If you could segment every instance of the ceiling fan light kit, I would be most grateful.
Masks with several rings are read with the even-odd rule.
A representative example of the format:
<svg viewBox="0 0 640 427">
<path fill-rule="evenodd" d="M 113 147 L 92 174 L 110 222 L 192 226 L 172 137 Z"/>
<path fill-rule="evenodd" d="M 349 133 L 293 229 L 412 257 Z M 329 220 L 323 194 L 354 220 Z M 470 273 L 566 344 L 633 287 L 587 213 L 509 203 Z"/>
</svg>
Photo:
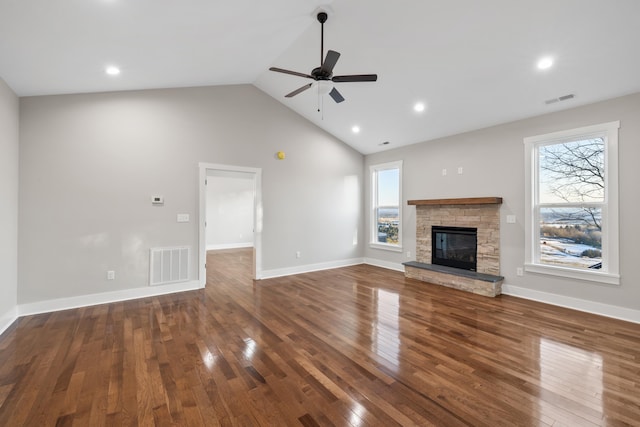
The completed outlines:
<svg viewBox="0 0 640 427">
<path fill-rule="evenodd" d="M 325 95 L 329 93 L 333 88 L 333 86 L 330 81 L 318 81 L 318 94 L 323 95 Z"/>
<path fill-rule="evenodd" d="M 268 68 L 272 71 L 296 76 L 311 79 L 317 82 L 319 96 L 320 95 L 328 94 L 336 103 L 342 103 L 345 99 L 333 85 L 332 83 L 371 82 L 377 81 L 377 74 L 346 75 L 336 76 L 333 75 L 333 70 L 340 56 L 339 52 L 331 50 L 327 51 L 326 58 L 324 55 L 324 24 L 327 20 L 328 16 L 326 12 L 320 11 L 317 15 L 317 19 L 321 26 L 321 45 L 320 54 L 321 62 L 319 67 L 315 68 L 308 74 L 275 67 Z M 285 95 L 286 98 L 291 98 L 312 87 L 314 83 L 309 83 Z"/>
</svg>

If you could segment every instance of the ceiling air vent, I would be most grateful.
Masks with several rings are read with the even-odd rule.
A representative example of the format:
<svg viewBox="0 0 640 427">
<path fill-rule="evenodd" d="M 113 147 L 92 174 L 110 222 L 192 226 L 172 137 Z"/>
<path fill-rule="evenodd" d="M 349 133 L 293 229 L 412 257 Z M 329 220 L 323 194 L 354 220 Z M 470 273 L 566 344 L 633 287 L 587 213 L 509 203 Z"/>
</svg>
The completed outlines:
<svg viewBox="0 0 640 427">
<path fill-rule="evenodd" d="M 545 101 L 545 104 L 549 105 L 557 102 L 569 100 L 574 98 L 576 96 L 573 94 L 566 94 L 568 95 L 564 95 L 557 98 L 553 98 Z"/>
</svg>

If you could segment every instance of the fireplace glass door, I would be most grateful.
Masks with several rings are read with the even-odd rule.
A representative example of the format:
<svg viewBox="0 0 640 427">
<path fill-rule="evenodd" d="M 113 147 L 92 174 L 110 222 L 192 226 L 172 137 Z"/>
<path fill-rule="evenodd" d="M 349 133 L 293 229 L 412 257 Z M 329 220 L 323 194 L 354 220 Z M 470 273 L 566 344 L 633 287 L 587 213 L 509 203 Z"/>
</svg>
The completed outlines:
<svg viewBox="0 0 640 427">
<path fill-rule="evenodd" d="M 477 228 L 461 227 L 450 227 L 432 226 L 432 264 L 436 264 L 473 271 L 476 271 L 477 265 Z"/>
</svg>

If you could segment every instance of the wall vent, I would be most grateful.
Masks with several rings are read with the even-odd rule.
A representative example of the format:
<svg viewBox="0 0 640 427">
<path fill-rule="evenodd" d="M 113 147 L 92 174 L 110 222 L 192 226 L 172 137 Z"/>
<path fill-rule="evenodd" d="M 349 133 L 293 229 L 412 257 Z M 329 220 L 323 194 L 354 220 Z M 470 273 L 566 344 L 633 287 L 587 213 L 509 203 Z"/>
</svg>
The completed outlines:
<svg viewBox="0 0 640 427">
<path fill-rule="evenodd" d="M 190 247 L 185 246 L 175 247 L 150 248 L 150 286 L 162 285 L 172 283 L 188 281 L 189 275 Z"/>
</svg>

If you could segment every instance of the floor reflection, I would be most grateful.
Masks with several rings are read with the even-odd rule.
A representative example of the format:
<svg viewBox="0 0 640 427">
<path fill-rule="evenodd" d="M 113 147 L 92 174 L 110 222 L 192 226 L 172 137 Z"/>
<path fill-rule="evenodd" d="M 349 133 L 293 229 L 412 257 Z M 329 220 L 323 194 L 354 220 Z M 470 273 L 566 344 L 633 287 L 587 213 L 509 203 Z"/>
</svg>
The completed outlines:
<svg viewBox="0 0 640 427">
<path fill-rule="evenodd" d="M 375 323 L 372 328 L 372 337 L 373 351 L 378 355 L 391 363 L 390 368 L 399 369 L 400 336 L 399 327 L 399 297 L 398 293 L 393 292 L 377 288 L 376 293 L 376 309 Z"/>
<path fill-rule="evenodd" d="M 216 358 L 211 352 L 207 350 L 203 356 L 202 358 L 205 365 L 210 372 L 213 371 L 213 370 L 215 366 Z"/>
<path fill-rule="evenodd" d="M 351 411 L 351 415 L 349 418 L 349 422 L 350 426 L 357 427 L 361 426 L 366 425 L 363 421 L 363 417 L 366 412 L 365 408 L 357 402 L 354 402 Z"/>
<path fill-rule="evenodd" d="M 558 342 L 545 338 L 540 339 L 540 391 L 539 408 L 542 419 L 546 417 L 557 420 L 564 420 L 575 422 L 576 416 L 583 418 L 585 424 L 590 422 L 600 424 L 603 416 L 603 360 L 601 355 L 563 343 Z"/>
<path fill-rule="evenodd" d="M 243 355 L 245 359 L 250 361 L 252 360 L 257 347 L 256 343 L 253 339 L 249 338 L 244 338 L 245 347 L 243 351 Z"/>
</svg>

